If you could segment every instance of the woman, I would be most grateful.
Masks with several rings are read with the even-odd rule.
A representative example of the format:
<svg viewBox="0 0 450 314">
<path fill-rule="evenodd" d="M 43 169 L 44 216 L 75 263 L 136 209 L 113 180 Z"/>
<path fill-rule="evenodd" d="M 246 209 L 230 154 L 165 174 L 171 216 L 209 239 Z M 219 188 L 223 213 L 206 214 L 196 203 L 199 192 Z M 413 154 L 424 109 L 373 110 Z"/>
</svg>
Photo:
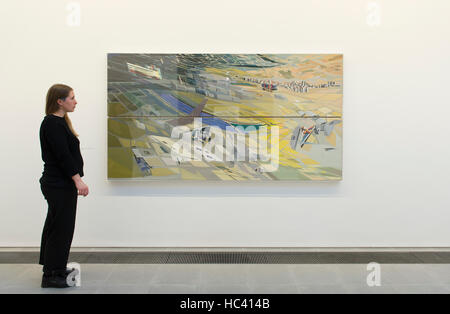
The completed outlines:
<svg viewBox="0 0 450 314">
<path fill-rule="evenodd" d="M 74 130 L 67 113 L 73 112 L 77 103 L 72 87 L 61 84 L 54 84 L 48 91 L 46 99 L 45 115 L 40 128 L 40 140 L 42 156 L 44 163 L 44 170 L 40 180 L 41 190 L 48 204 L 48 211 L 42 235 L 40 257 L 39 264 L 43 265 L 42 288 L 51 287 L 61 288 L 68 287 L 67 276 L 72 270 L 66 269 L 69 253 L 74 232 L 77 200 L 78 195 L 88 196 L 89 191 L 88 186 L 82 181 L 83 173 L 83 161 L 80 151 L 78 135 Z"/>
</svg>

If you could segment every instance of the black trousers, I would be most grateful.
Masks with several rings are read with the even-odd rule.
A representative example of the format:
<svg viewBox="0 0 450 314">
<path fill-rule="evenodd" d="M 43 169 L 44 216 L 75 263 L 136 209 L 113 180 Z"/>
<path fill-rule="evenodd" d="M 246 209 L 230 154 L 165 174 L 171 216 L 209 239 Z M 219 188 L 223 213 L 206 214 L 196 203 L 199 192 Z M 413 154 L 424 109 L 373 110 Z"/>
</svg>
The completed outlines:
<svg viewBox="0 0 450 314">
<path fill-rule="evenodd" d="M 65 270 L 67 264 L 75 227 L 76 209 L 78 193 L 75 185 L 64 188 L 55 188 L 41 185 L 41 190 L 48 204 L 48 211 L 42 235 L 41 244 L 40 257 L 39 264 L 44 265 L 43 269 L 44 273 L 49 273 L 55 271 Z"/>
</svg>

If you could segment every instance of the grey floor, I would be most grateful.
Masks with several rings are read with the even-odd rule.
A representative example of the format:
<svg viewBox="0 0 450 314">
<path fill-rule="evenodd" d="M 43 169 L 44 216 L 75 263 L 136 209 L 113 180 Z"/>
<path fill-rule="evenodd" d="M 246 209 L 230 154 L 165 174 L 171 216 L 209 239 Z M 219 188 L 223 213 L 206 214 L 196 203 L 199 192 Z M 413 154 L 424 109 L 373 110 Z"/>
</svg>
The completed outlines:
<svg viewBox="0 0 450 314">
<path fill-rule="evenodd" d="M 369 272 L 366 264 L 296 264 L 292 265 L 226 264 L 81 264 L 81 286 L 63 289 L 40 289 L 41 274 L 41 266 L 30 264 L 0 264 L 0 294 L 16 293 L 37 294 L 60 293 L 64 294 L 91 293 L 160 293 L 188 294 L 221 293 L 227 294 L 268 293 L 280 294 L 289 293 L 438 293 L 450 294 L 450 264 L 381 264 L 381 287 L 369 287 L 366 282 Z"/>
</svg>

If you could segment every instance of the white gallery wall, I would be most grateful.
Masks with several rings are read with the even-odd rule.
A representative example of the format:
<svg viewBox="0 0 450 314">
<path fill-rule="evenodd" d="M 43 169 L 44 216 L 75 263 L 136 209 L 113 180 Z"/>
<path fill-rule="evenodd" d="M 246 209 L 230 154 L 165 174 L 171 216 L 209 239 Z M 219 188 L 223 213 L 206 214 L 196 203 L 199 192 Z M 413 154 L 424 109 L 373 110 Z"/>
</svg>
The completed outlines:
<svg viewBox="0 0 450 314">
<path fill-rule="evenodd" d="M 115 1 L 9 0 L 1 2 L 0 97 L 0 168 L 0 247 L 38 247 L 47 209 L 38 181 L 43 169 L 38 133 L 44 114 L 44 101 L 47 90 L 53 83 L 61 82 L 73 86 L 78 103 L 76 111 L 70 115 L 80 140 L 85 164 L 85 182 L 90 186 L 90 196 L 79 198 L 77 224 L 73 246 L 78 247 L 357 247 L 450 247 L 450 39 L 450 2 L 446 0 L 345 1 L 325 0 L 169 1 Z M 258 182 L 139 182 L 107 180 L 107 52 L 161 53 L 344 53 L 344 163 L 343 182 Z M 80 9 L 80 19 L 77 27 L 77 5 Z"/>
</svg>

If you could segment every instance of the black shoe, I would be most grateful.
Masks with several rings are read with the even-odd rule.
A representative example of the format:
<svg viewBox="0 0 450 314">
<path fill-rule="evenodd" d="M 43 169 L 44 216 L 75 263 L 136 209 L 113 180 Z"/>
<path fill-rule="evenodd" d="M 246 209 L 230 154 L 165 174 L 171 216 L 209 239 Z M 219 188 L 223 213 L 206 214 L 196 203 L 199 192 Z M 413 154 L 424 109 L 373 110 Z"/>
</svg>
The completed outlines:
<svg viewBox="0 0 450 314">
<path fill-rule="evenodd" d="M 74 271 L 78 271 L 77 272 L 79 271 L 74 268 L 66 268 L 65 273 L 66 276 L 70 274 Z"/>
<path fill-rule="evenodd" d="M 74 277 L 73 280 L 72 280 L 67 281 L 68 277 L 65 273 L 57 272 L 52 272 L 51 276 L 47 276 L 43 275 L 42 280 L 41 287 L 44 288 L 62 288 L 73 287 L 75 284 Z"/>
</svg>

